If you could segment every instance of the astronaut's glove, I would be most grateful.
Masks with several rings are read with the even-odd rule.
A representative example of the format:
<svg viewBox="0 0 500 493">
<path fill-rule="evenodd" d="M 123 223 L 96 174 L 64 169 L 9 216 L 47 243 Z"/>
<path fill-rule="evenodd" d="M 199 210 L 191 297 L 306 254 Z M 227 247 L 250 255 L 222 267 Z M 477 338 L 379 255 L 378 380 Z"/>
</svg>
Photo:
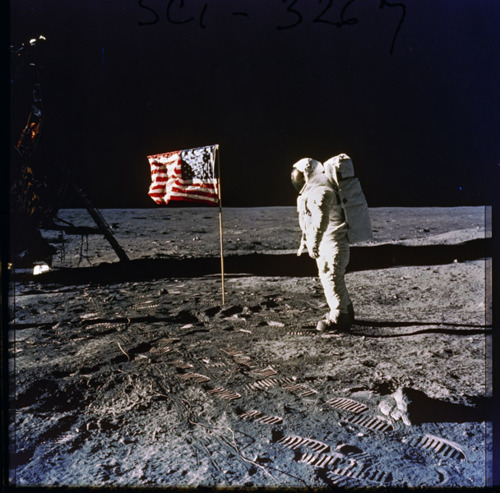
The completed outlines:
<svg viewBox="0 0 500 493">
<path fill-rule="evenodd" d="M 300 244 L 299 248 L 297 252 L 297 256 L 301 256 L 302 254 L 306 249 L 307 248 L 306 243 L 305 235 L 302 235 Z"/>
<path fill-rule="evenodd" d="M 314 259 L 317 259 L 319 256 L 319 246 L 314 246 L 310 252 L 309 251 L 309 256 Z"/>
</svg>

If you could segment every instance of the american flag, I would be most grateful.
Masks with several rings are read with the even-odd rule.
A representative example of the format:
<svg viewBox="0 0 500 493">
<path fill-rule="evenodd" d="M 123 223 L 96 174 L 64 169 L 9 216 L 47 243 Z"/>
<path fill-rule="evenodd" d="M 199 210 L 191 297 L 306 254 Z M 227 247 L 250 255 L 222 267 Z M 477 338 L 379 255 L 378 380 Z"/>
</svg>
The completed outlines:
<svg viewBox="0 0 500 493">
<path fill-rule="evenodd" d="M 218 189 L 218 183 L 215 171 L 215 161 L 218 145 L 202 147 L 147 156 L 150 164 L 152 181 L 148 194 L 157 204 L 167 204 L 171 201 L 183 201 L 196 202 L 214 205 L 219 204 Z"/>
</svg>

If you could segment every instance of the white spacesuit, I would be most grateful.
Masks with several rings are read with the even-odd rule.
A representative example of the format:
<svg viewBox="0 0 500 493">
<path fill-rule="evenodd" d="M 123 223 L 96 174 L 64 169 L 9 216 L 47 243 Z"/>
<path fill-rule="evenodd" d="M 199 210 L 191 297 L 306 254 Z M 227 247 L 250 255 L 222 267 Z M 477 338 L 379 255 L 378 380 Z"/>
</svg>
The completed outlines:
<svg viewBox="0 0 500 493">
<path fill-rule="evenodd" d="M 323 320 L 318 321 L 317 330 L 348 330 L 352 324 L 354 316 L 352 305 L 345 282 L 345 273 L 349 260 L 349 243 L 347 237 L 347 226 L 343 209 L 340 203 L 340 199 L 334 183 L 328 179 L 320 162 L 310 158 L 304 158 L 293 164 L 292 182 L 299 193 L 297 201 L 297 207 L 299 222 L 302 232 L 301 244 L 297 253 L 300 256 L 306 248 L 311 258 L 316 260 L 319 276 L 330 311 Z"/>
</svg>

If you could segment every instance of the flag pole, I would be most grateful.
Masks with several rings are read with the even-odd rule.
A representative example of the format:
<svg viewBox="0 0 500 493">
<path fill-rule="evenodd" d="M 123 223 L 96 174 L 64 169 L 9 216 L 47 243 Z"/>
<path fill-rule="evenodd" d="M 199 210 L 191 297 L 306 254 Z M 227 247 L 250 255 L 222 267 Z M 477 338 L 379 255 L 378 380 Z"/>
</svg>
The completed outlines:
<svg viewBox="0 0 500 493">
<path fill-rule="evenodd" d="M 218 191 L 219 213 L 219 221 L 220 243 L 221 272 L 222 294 L 222 305 L 226 304 L 225 303 L 225 293 L 224 270 L 223 242 L 222 210 L 221 197 L 221 191 L 220 168 L 220 154 L 219 147 L 217 144 L 217 167 L 218 171 L 217 173 Z"/>
</svg>

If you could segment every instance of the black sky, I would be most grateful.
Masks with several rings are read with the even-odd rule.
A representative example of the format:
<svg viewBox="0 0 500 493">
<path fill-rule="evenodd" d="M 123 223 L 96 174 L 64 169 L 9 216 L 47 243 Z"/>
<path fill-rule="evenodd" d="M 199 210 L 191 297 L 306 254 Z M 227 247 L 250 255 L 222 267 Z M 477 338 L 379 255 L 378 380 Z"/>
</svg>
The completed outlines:
<svg viewBox="0 0 500 493">
<path fill-rule="evenodd" d="M 17 0 L 11 3 L 11 44 L 16 44 L 43 33 L 47 39 L 41 51 L 43 97 L 47 116 L 41 142 L 44 159 L 67 165 L 98 207 L 155 207 L 147 192 L 150 181 L 147 155 L 219 143 L 221 152 L 223 206 L 294 205 L 296 195 L 288 180 L 292 163 L 306 155 L 321 160 L 341 152 L 350 153 L 370 206 L 444 206 L 489 204 L 493 199 L 493 181 L 499 170 L 500 4 L 497 0 L 331 0 L 85 0 Z M 75 198 L 67 196 L 64 206 L 81 206 Z"/>
</svg>

